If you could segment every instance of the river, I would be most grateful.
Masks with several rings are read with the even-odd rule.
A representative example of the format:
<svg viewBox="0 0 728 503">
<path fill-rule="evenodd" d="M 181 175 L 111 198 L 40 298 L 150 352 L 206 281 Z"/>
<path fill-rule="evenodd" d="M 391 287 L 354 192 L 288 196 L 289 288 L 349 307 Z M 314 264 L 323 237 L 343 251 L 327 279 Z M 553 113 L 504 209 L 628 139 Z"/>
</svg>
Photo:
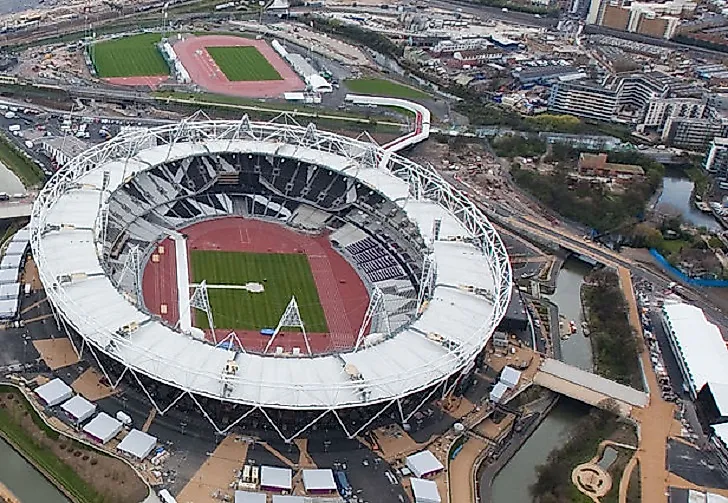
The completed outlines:
<svg viewBox="0 0 728 503">
<path fill-rule="evenodd" d="M 68 499 L 60 492 L 42 475 L 7 443 L 0 438 L 0 481 L 23 503 L 71 503 Z"/>
<path fill-rule="evenodd" d="M 503 469 L 494 477 L 492 489 L 492 503 L 532 503 L 530 487 L 537 479 L 536 467 L 547 462 L 549 454 L 562 444 L 570 428 L 582 417 L 588 413 L 589 407 L 578 402 L 562 397 L 559 402 Z M 568 259 L 558 275 L 555 293 L 547 298 L 559 307 L 559 312 L 566 317 L 566 323 L 573 319 L 577 325 L 577 332 L 568 339 L 561 341 L 563 361 L 585 370 L 592 371 L 592 354 L 590 340 L 582 334 L 581 323 L 583 319 L 580 292 L 585 276 L 592 268 L 588 265 L 575 259 Z"/>
<path fill-rule="evenodd" d="M 656 209 L 661 209 L 670 212 L 679 211 L 685 221 L 696 226 L 703 226 L 712 230 L 720 230 L 721 227 L 711 214 L 704 213 L 697 209 L 691 201 L 691 195 L 694 185 L 692 181 L 686 177 L 674 176 L 665 176 L 663 179 L 663 187 L 662 192 L 657 202 Z"/>
</svg>

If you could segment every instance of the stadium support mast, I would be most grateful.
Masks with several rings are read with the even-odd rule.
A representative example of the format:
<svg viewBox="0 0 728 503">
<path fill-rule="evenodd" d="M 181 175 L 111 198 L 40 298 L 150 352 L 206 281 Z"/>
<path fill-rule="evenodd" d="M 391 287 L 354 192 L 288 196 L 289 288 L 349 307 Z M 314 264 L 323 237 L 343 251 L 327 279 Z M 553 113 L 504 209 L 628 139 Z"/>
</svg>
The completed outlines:
<svg viewBox="0 0 728 503">
<path fill-rule="evenodd" d="M 190 299 L 190 307 L 198 309 L 205 312 L 207 316 L 212 335 L 213 341 L 216 345 L 217 343 L 215 332 L 214 322 L 207 289 L 206 281 L 204 279 L 195 289 L 191 298 Z"/>
<path fill-rule="evenodd" d="M 426 298 L 430 296 L 434 288 L 436 269 L 436 262 L 431 254 L 427 254 L 424 258 L 419 288 L 417 306 L 418 304 L 418 309 L 422 309 L 423 304 Z"/>
<path fill-rule="evenodd" d="M 295 296 L 292 297 L 273 334 L 267 344 L 263 353 L 267 353 L 274 340 L 280 332 L 282 328 L 286 327 L 291 328 L 295 327 L 300 329 L 303 335 L 306 348 L 309 354 L 312 354 L 308 338 Z"/>
<path fill-rule="evenodd" d="M 391 330 L 384 300 L 384 294 L 377 286 L 373 291 L 368 307 L 359 330 L 354 350 L 356 352 L 359 348 L 366 334 L 366 330 L 367 326 L 371 325 L 370 333 L 376 332 L 380 333 L 384 332 L 387 336 L 391 335 Z"/>
<path fill-rule="evenodd" d="M 127 274 L 130 274 L 132 278 L 133 290 L 137 304 L 141 298 L 141 286 L 140 282 L 141 272 L 141 252 L 138 245 L 132 245 L 130 248 L 118 281 L 120 287 Z"/>
</svg>

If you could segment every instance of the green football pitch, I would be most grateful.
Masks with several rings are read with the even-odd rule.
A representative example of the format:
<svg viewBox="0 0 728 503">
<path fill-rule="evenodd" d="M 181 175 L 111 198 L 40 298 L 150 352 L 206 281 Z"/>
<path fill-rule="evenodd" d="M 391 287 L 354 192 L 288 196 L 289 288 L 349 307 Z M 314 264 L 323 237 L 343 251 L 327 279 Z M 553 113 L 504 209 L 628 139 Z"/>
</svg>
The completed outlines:
<svg viewBox="0 0 728 503">
<path fill-rule="evenodd" d="M 316 286 L 307 257 L 303 254 L 277 254 L 192 250 L 190 256 L 192 280 L 195 284 L 207 280 L 209 299 L 216 328 L 257 330 L 276 327 L 292 296 L 296 297 L 302 319 L 308 332 L 327 333 L 328 329 Z M 244 285 L 250 282 L 263 284 L 264 292 L 253 293 L 237 288 L 215 288 L 214 285 Z M 203 312 L 196 310 L 196 325 L 204 329 L 209 328 L 207 317 Z"/>
<path fill-rule="evenodd" d="M 257 48 L 250 46 L 230 46 L 228 47 L 207 47 L 206 49 L 215 62 L 228 79 L 230 81 L 251 81 L 282 80 L 281 76 L 263 55 L 259 52 Z"/>
<path fill-rule="evenodd" d="M 91 48 L 90 53 L 98 77 L 102 78 L 123 77 L 137 77 L 165 75 L 169 75 L 169 68 L 156 45 L 161 39 L 161 33 L 145 33 L 97 43 Z"/>
</svg>

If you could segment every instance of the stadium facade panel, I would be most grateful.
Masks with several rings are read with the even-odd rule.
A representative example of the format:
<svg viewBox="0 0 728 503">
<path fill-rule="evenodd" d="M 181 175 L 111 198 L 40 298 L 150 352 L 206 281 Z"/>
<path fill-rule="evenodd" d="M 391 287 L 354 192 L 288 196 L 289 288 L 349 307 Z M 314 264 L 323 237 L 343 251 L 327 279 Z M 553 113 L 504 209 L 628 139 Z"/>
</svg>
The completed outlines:
<svg viewBox="0 0 728 503">
<path fill-rule="evenodd" d="M 51 179 L 36 199 L 31 220 L 31 244 L 40 277 L 60 324 L 99 361 L 112 361 L 141 384 L 150 380 L 174 388 L 194 401 L 219 432 L 232 426 L 215 423 L 199 402 L 207 399 L 246 408 L 246 415 L 256 410 L 305 411 L 318 419 L 329 412 L 381 406 L 382 410 L 411 396 L 431 398 L 434 390 L 452 389 L 460 376 L 471 370 L 506 310 L 511 294 L 511 271 L 504 245 L 482 211 L 432 169 L 387 152 L 374 143 L 298 125 L 288 117 L 287 124 L 251 122 L 245 117 L 239 121 L 191 120 L 120 135 L 79 155 Z M 371 292 L 388 305 L 385 323 L 372 320 L 354 348 L 318 355 L 262 354 L 209 343 L 164 322 L 145 308 L 141 293 L 139 256 L 148 257 L 156 243 L 190 223 L 229 214 L 264 219 L 310 232 L 306 225 L 326 229 L 339 239 L 343 254 L 354 262 L 367 240 L 378 240 L 397 261 L 366 268 L 377 256 L 355 264 Z M 118 380 L 106 375 L 114 386 Z"/>
</svg>

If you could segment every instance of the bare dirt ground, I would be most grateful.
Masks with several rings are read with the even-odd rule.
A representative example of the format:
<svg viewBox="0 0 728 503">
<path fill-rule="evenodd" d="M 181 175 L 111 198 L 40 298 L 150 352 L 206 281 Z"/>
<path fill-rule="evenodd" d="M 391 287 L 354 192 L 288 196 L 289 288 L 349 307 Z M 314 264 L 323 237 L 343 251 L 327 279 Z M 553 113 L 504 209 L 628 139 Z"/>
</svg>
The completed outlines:
<svg viewBox="0 0 728 503">
<path fill-rule="evenodd" d="M 69 439 L 62 435 L 58 440 L 51 439 L 38 427 L 28 413 L 25 405 L 20 402 L 16 395 L 10 394 L 0 394 L 0 404 L 22 428 L 26 432 L 47 450 L 51 452 L 73 469 L 76 474 L 99 493 L 110 500 L 113 494 L 113 500 L 118 502 L 137 503 L 145 499 L 148 493 L 147 487 L 140 479 L 132 468 L 122 461 L 91 450 L 83 449 L 73 446 Z"/>
<path fill-rule="evenodd" d="M 113 393 L 112 389 L 108 386 L 103 385 L 100 381 L 103 376 L 93 368 L 89 368 L 78 377 L 71 385 L 72 388 L 87 399 L 91 401 L 96 401 L 111 396 Z"/>
<path fill-rule="evenodd" d="M 33 344 L 50 369 L 54 370 L 78 363 L 79 359 L 69 339 L 64 337 L 59 339 L 49 339 L 33 341 Z"/>
<path fill-rule="evenodd" d="M 236 473 L 245 464 L 249 443 L 242 441 L 238 441 L 238 437 L 231 435 L 224 439 L 179 494 L 176 498 L 179 503 L 217 503 L 226 496 L 232 499 L 234 491 L 228 487 L 234 481 Z"/>
</svg>

